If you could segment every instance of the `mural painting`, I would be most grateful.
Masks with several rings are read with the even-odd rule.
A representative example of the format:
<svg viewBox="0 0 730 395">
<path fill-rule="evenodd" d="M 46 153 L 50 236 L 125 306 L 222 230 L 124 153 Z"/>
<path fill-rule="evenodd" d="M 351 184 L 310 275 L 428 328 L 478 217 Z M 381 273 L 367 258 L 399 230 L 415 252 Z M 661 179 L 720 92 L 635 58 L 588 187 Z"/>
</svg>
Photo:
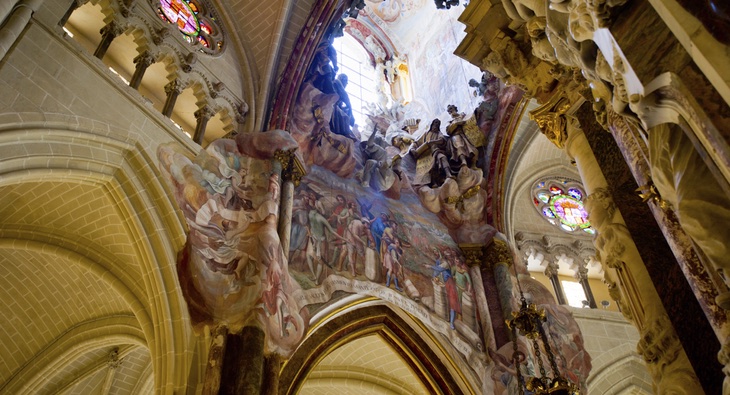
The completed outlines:
<svg viewBox="0 0 730 395">
<path fill-rule="evenodd" d="M 354 179 L 341 179 L 331 172 L 318 166 L 313 166 L 297 188 L 294 196 L 289 266 L 291 275 L 302 287 L 293 294 L 296 302 L 303 306 L 310 306 L 309 314 L 314 315 L 320 307 L 348 293 L 375 296 L 402 308 L 433 329 L 449 337 L 457 348 L 469 359 L 475 349 L 483 349 L 479 336 L 475 296 L 470 275 L 461 252 L 437 217 L 424 210 L 413 190 L 403 191 L 399 200 L 390 199 Z"/>
<path fill-rule="evenodd" d="M 307 315 L 292 297 L 300 285 L 291 279 L 277 232 L 279 206 L 280 170 L 272 159 L 275 150 L 292 150 L 297 145 L 285 131 L 271 131 L 264 133 L 239 134 L 236 141 L 228 139 L 216 140 L 194 157 L 177 144 L 161 145 L 158 149 L 160 164 L 189 227 L 188 246 L 178 263 L 178 274 L 193 321 L 199 325 L 225 324 L 233 332 L 247 325 L 259 326 L 265 330 L 267 351 L 288 356 L 300 342 L 306 330 Z"/>
</svg>

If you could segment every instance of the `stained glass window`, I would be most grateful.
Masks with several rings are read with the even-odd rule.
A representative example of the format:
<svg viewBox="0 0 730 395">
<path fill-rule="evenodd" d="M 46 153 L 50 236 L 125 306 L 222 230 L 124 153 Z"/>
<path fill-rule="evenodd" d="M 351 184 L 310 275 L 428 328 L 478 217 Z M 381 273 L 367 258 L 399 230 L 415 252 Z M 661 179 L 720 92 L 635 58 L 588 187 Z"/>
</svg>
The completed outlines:
<svg viewBox="0 0 730 395">
<path fill-rule="evenodd" d="M 220 53 L 224 47 L 224 41 L 221 27 L 217 24 L 217 19 L 210 5 L 204 0 L 158 0 L 159 4 L 157 12 L 161 19 L 176 26 L 188 43 L 195 46 L 199 45 L 198 50 L 203 53 L 214 54 Z"/>
<path fill-rule="evenodd" d="M 536 208 L 541 215 L 553 225 L 567 232 L 573 232 L 579 230 L 591 235 L 595 235 L 595 230 L 590 226 L 587 213 L 584 208 L 583 201 L 585 194 L 582 188 L 578 182 L 574 180 L 560 178 L 554 179 L 540 180 L 534 184 L 532 200 Z"/>
</svg>

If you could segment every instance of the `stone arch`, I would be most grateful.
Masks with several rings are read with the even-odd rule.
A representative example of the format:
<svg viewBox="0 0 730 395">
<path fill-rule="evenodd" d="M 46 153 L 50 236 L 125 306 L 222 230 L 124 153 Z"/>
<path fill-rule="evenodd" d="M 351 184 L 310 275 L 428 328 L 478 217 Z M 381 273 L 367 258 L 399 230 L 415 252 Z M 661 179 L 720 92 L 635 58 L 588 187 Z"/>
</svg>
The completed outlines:
<svg viewBox="0 0 730 395">
<path fill-rule="evenodd" d="M 647 394 L 653 393 L 651 376 L 649 374 L 643 361 L 636 352 L 635 348 L 629 344 L 625 343 L 604 353 L 600 356 L 592 361 L 593 368 L 590 375 L 587 380 L 588 388 L 593 392 L 599 392 L 605 394 L 621 394 L 628 390 L 635 388 Z"/>
<path fill-rule="evenodd" d="M 78 358 L 95 350 L 122 345 L 130 345 L 134 347 L 147 347 L 144 335 L 135 317 L 126 315 L 112 315 L 82 322 L 71 328 L 55 339 L 44 349 L 39 353 L 7 382 L 3 389 L 9 393 L 24 394 L 31 394 L 36 393 L 50 383 L 57 372 Z M 67 386 L 72 383 L 61 383 Z"/>
<path fill-rule="evenodd" d="M 78 119 L 69 117 L 64 128 L 51 122 L 40 124 L 29 122 L 5 126 L 0 139 L 0 146 L 7 152 L 19 151 L 14 155 L 4 155 L 0 161 L 1 187 L 32 183 L 43 185 L 54 180 L 96 191 L 112 202 L 110 210 L 119 216 L 118 222 L 126 231 L 132 255 L 120 257 L 123 266 L 133 262 L 139 265 L 139 272 L 130 272 L 126 278 L 122 273 L 118 275 L 130 289 L 139 288 L 139 292 L 119 291 L 126 296 L 135 295 L 141 301 L 132 307 L 136 317 L 147 317 L 140 321 L 153 363 L 155 375 L 155 393 L 170 393 L 184 389 L 192 355 L 190 347 L 191 331 L 187 309 L 179 289 L 175 267 L 177 252 L 183 248 L 185 241 L 184 223 L 176 206 L 169 198 L 169 192 L 164 184 L 152 158 L 139 143 L 133 140 L 124 132 L 96 123 L 94 130 L 81 126 Z M 85 246 L 83 235 L 67 235 L 67 240 L 26 229 L 19 223 L 12 226 L 3 236 L 15 239 L 30 234 L 40 240 L 15 241 L 37 246 L 42 250 L 59 250 L 48 242 L 67 247 L 60 250 L 76 250 L 72 254 L 94 263 L 100 278 L 110 282 L 114 277 L 103 265 L 113 269 L 116 265 Z"/>
<path fill-rule="evenodd" d="M 315 325 L 307 337 L 282 368 L 280 379 L 280 393 L 295 394 L 314 367 L 327 355 L 338 347 L 361 336 L 368 334 L 376 334 L 384 336 L 417 375 L 430 393 L 474 393 L 481 385 L 475 377 L 466 377 L 464 369 L 460 369 L 445 350 L 452 346 L 440 342 L 412 317 L 402 311 L 383 302 L 373 302 L 339 312 Z M 360 376 L 367 375 L 367 372 L 360 372 Z"/>
</svg>

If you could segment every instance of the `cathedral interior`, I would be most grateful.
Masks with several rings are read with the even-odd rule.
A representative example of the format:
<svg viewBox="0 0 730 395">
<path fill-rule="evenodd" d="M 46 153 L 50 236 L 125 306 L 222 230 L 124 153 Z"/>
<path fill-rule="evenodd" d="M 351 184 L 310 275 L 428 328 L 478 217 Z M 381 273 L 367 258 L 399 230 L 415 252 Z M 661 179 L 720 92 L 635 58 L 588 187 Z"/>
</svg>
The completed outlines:
<svg viewBox="0 0 730 395">
<path fill-rule="evenodd" d="M 730 277 L 730 110 L 730 6 L 718 0 L 2 0 L 0 8 L 0 317 L 0 394 L 721 394 L 730 395 Z"/>
</svg>

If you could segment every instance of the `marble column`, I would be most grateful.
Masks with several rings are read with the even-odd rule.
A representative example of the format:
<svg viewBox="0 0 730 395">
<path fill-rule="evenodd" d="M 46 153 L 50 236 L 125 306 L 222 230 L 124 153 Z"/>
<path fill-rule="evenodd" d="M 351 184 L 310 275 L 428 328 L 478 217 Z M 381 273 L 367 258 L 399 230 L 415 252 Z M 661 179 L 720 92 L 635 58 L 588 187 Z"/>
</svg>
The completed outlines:
<svg viewBox="0 0 730 395">
<path fill-rule="evenodd" d="M 130 81 L 129 86 L 135 89 L 138 89 L 145 73 L 148 67 L 155 62 L 154 56 L 148 51 L 145 51 L 134 58 L 135 67 L 135 71 Z"/>
<path fill-rule="evenodd" d="M 220 390 L 219 394 L 223 395 L 252 394 L 260 394 L 262 390 L 264 367 L 264 349 L 265 335 L 262 329 L 252 326 L 246 326 L 238 333 L 229 333 L 227 337 L 222 369 Z"/>
<path fill-rule="evenodd" d="M 193 141 L 197 143 L 202 145 L 208 121 L 214 116 L 216 112 L 213 108 L 207 105 L 205 105 L 194 113 L 197 122 L 196 127 L 193 137 Z"/>
<path fill-rule="evenodd" d="M 93 55 L 99 59 L 103 59 L 109 47 L 115 38 L 123 33 L 124 29 L 117 21 L 112 21 L 100 30 L 102 36 L 101 40 L 96 49 Z"/>
<path fill-rule="evenodd" d="M 585 262 L 581 263 L 578 263 L 578 267 L 576 271 L 575 277 L 583 288 L 589 307 L 593 309 L 597 308 L 597 305 L 589 283 L 587 274 L 588 272 L 587 264 Z"/>
<path fill-rule="evenodd" d="M 289 256 L 290 245 L 294 194 L 295 187 L 299 185 L 301 179 L 305 173 L 304 168 L 297 158 L 294 151 L 276 151 L 275 158 L 281 167 L 281 178 L 282 182 L 279 212 L 279 220 L 277 230 L 285 257 Z"/>
<path fill-rule="evenodd" d="M 505 320 L 513 310 L 512 306 L 513 300 L 510 268 L 513 264 L 512 254 L 509 246 L 506 242 L 499 240 L 495 240 L 486 248 L 484 260 L 481 269 L 481 275 L 487 297 L 490 316 L 494 334 L 497 350 L 510 341 L 510 332 L 505 324 Z"/>
<path fill-rule="evenodd" d="M 553 287 L 556 297 L 558 304 L 563 305 L 567 304 L 563 290 L 558 275 L 559 266 L 557 261 L 552 261 L 548 261 L 547 266 L 544 273 L 549 279 Z"/>
<path fill-rule="evenodd" d="M 265 359 L 264 368 L 264 379 L 261 394 L 264 395 L 279 395 L 279 381 L 281 366 L 281 357 L 276 353 L 268 355 Z"/>
<path fill-rule="evenodd" d="M 679 394 L 698 394 L 703 392 L 702 388 L 655 287 L 651 277 L 620 211 L 614 201 L 607 181 L 590 144 L 577 118 L 569 117 L 567 127 L 566 152 L 575 162 L 588 196 L 586 200 L 585 207 L 592 225 L 598 231 L 594 241 L 608 281 L 617 283 L 619 300 L 624 316 L 635 324 L 641 336 L 637 349 L 645 361 L 654 381 L 655 388 L 660 394 L 669 391 Z"/>
<path fill-rule="evenodd" d="M 203 386 L 202 395 L 216 395 L 220 392 L 222 370 L 225 354 L 228 335 L 228 328 L 224 325 L 219 325 L 211 332 L 211 341 L 208 356 L 208 361 L 206 367 Z"/>
<path fill-rule="evenodd" d="M 484 330 L 484 336 L 483 343 L 489 347 L 495 348 L 496 344 L 491 326 L 491 313 L 488 306 L 490 302 L 487 298 L 480 269 L 484 261 L 484 254 L 485 246 L 482 244 L 458 244 L 464 256 L 470 278 L 472 284 L 473 292 L 462 292 L 462 319 L 464 323 L 477 333 L 480 325 Z"/>
<path fill-rule="evenodd" d="M 167 96 L 162 110 L 162 114 L 167 117 L 170 117 L 172 113 L 178 96 L 180 95 L 184 88 L 180 80 L 176 79 L 169 82 L 164 88 Z"/>
</svg>

